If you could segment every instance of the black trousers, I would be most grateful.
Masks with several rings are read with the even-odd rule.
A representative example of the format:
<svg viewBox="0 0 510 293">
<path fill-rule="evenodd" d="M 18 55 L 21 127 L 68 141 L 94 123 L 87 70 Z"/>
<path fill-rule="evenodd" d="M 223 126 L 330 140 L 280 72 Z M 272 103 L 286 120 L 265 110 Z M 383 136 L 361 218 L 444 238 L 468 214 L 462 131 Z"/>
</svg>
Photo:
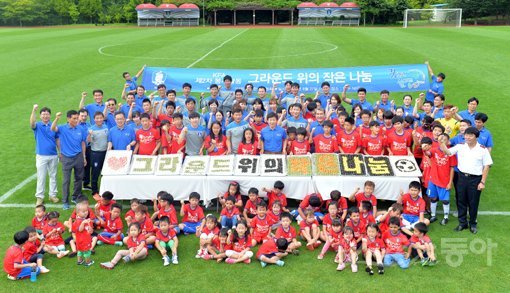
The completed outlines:
<svg viewBox="0 0 510 293">
<path fill-rule="evenodd" d="M 91 182 L 92 194 L 97 193 L 99 192 L 98 185 L 99 176 L 100 176 L 105 158 L 106 152 L 107 151 L 91 151 L 91 158 L 90 167 L 92 170 L 92 177 Z"/>
<path fill-rule="evenodd" d="M 467 213 L 469 211 L 470 218 L 469 219 L 469 226 L 473 227 L 477 227 L 477 216 L 479 203 L 481 194 L 481 190 L 478 190 L 478 186 L 481 180 L 482 176 L 477 176 L 469 175 L 459 172 L 458 177 L 457 190 L 458 194 L 456 196 L 458 208 L 458 213 L 459 225 L 468 226 Z"/>
<path fill-rule="evenodd" d="M 86 148 L 86 158 L 87 164 L 84 168 L 83 185 L 85 186 L 90 185 L 91 175 L 91 148 L 92 147 L 88 146 Z"/>
</svg>

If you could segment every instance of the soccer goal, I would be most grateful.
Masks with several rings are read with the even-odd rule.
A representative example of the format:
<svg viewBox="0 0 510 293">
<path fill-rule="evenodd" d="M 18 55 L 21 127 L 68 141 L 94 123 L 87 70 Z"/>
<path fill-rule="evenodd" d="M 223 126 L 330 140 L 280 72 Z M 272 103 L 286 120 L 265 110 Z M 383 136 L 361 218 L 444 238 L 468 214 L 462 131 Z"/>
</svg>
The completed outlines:
<svg viewBox="0 0 510 293">
<path fill-rule="evenodd" d="M 405 28 L 409 27 L 430 26 L 444 26 L 461 27 L 462 13 L 462 9 L 406 9 L 404 14 L 403 27 Z"/>
</svg>

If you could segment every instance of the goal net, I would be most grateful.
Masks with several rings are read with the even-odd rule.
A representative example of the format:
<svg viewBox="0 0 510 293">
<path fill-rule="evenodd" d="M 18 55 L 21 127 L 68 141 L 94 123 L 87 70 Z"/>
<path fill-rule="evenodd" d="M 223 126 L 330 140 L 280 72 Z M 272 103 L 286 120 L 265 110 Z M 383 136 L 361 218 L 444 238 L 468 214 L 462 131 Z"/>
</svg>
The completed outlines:
<svg viewBox="0 0 510 293">
<path fill-rule="evenodd" d="M 404 14 L 403 27 L 405 28 L 409 27 L 430 26 L 444 26 L 461 27 L 462 9 L 406 9 Z"/>
</svg>

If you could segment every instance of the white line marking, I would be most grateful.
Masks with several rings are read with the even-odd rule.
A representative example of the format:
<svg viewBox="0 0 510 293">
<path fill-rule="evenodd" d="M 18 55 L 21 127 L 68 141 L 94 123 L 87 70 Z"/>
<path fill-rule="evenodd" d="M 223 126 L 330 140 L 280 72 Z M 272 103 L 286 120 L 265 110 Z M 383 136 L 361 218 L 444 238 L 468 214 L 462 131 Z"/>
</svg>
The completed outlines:
<svg viewBox="0 0 510 293">
<path fill-rule="evenodd" d="M 27 178 L 16 186 L 10 190 L 8 191 L 0 197 L 0 203 L 4 201 L 17 191 L 32 181 L 37 178 L 37 173 L 34 174 Z"/>
<path fill-rule="evenodd" d="M 218 49 L 224 46 L 224 45 L 240 35 L 249 30 L 250 29 L 245 29 L 247 30 L 244 30 L 227 40 L 222 43 L 218 46 L 214 48 L 208 52 L 203 56 L 192 63 L 185 68 L 190 68 L 204 59 L 209 55 Z"/>
</svg>

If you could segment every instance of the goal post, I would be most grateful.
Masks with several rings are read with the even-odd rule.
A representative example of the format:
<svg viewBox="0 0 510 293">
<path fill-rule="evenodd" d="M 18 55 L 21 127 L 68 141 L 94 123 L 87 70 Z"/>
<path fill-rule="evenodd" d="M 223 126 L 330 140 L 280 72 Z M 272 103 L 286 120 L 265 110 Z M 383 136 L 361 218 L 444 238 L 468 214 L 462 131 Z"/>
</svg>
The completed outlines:
<svg viewBox="0 0 510 293">
<path fill-rule="evenodd" d="M 462 9 L 438 9 L 406 9 L 404 14 L 403 27 L 406 28 L 410 27 L 431 26 L 447 26 L 456 27 L 460 28 L 462 23 Z"/>
</svg>

